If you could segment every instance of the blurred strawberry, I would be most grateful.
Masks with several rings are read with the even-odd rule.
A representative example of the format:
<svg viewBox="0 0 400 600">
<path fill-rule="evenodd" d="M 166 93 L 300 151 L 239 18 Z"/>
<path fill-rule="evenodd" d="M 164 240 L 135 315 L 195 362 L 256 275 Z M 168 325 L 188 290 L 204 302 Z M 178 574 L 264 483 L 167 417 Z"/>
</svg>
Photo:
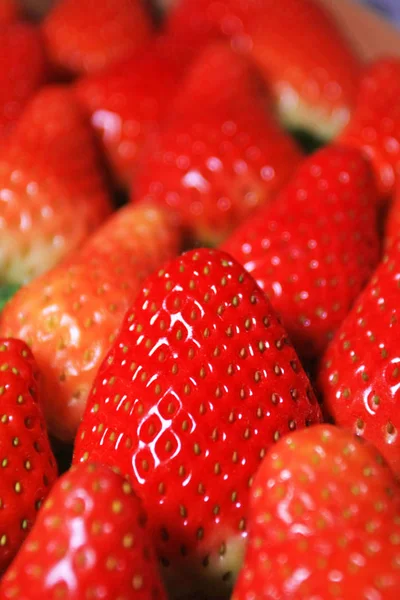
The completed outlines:
<svg viewBox="0 0 400 600">
<path fill-rule="evenodd" d="M 222 248 L 238 260 L 254 277 L 280 315 L 300 356 L 305 359 L 318 359 L 371 275 L 379 259 L 379 243 L 377 227 L 377 209 L 378 201 L 372 173 L 367 162 L 359 150 L 330 146 L 314 154 L 305 161 L 271 207 L 263 208 L 234 231 Z"/>
<path fill-rule="evenodd" d="M 38 93 L 25 110 L 6 146 L 0 150 L 0 282 L 24 283 L 57 264 L 66 254 L 81 244 L 85 239 L 111 213 L 111 206 L 101 168 L 101 164 L 91 129 L 82 114 L 72 92 L 63 87 L 46 87 Z"/>
<path fill-rule="evenodd" d="M 87 397 L 96 373 L 118 330 L 126 312 L 139 291 L 144 278 L 179 252 L 179 237 L 162 209 L 140 204 L 123 208 L 108 220 L 87 242 L 84 246 L 66 261 L 20 290 L 6 306 L 0 316 L 0 331 L 7 336 L 14 336 L 25 340 L 33 350 L 43 373 L 42 399 L 49 428 L 53 435 L 67 441 L 72 441 L 86 404 Z"/>
<path fill-rule="evenodd" d="M 396 473 L 400 476 L 400 367 L 400 353 L 397 334 L 400 323 L 400 240 L 398 239 L 383 259 L 367 287 L 358 299 L 353 309 L 343 323 L 329 347 L 323 359 L 319 376 L 319 384 L 326 411 L 338 425 L 351 429 L 357 434 L 371 441 L 383 454 Z"/>
<path fill-rule="evenodd" d="M 160 122 L 168 109 L 176 90 L 183 68 L 184 59 L 180 59 L 182 65 L 178 63 L 176 56 L 171 57 L 172 49 L 180 50 L 178 46 L 172 46 L 164 38 L 160 38 L 143 54 L 113 66 L 100 74 L 87 77 L 79 80 L 76 89 L 78 97 L 88 114 L 100 140 L 119 185 L 129 186 L 134 178 L 140 153 L 149 136 L 158 130 Z"/>
<path fill-rule="evenodd" d="M 74 467 L 57 482 L 40 513 L 35 526 L 14 562 L 1 582 L 0 591 L 1 599 L 35 600 L 63 598 L 67 600 L 99 599 L 110 600 L 166 600 L 151 540 L 147 532 L 146 516 L 139 500 L 134 494 L 128 482 L 108 468 L 91 464 L 83 466 Z"/>
<path fill-rule="evenodd" d="M 33 25 L 22 23 L 15 23 L 7 26 L 0 26 L 0 45 L 1 49 L 0 60 L 0 148 L 3 141 L 2 139 L 16 123 L 27 103 L 39 87 L 45 82 L 48 75 L 48 67 L 40 31 Z M 0 3 L 0 24 L 1 22 L 1 9 L 2 5 Z"/>
<path fill-rule="evenodd" d="M 151 19 L 145 8 L 145 3 L 139 0 L 61 0 L 55 4 L 43 24 L 43 30 L 47 43 L 49 54 L 54 64 L 60 68 L 74 74 L 99 72 L 111 65 L 140 51 L 151 37 L 152 31 Z"/>
<path fill-rule="evenodd" d="M 46 432 L 39 391 L 39 370 L 30 350 L 22 341 L 0 339 L 0 409 L 1 413 L 0 424 L 0 466 L 1 470 L 0 489 L 0 573 L 6 568 L 17 552 L 21 544 L 34 523 L 38 509 L 46 496 L 57 475 L 56 465 Z"/>
<path fill-rule="evenodd" d="M 167 24 L 168 33 L 189 44 L 203 44 L 212 37 L 228 37 L 234 49 L 251 55 L 260 67 L 267 81 L 271 84 L 282 119 L 291 127 L 307 129 L 324 138 L 329 138 L 337 134 L 348 121 L 355 98 L 360 66 L 359 61 L 337 27 L 333 19 L 316 0 L 287 0 L 280 2 L 273 0 L 224 0 L 217 2 L 213 0 L 183 0 L 171 11 Z"/>
<path fill-rule="evenodd" d="M 356 108 L 348 126 L 344 131 L 340 139 L 340 143 L 361 149 L 370 161 L 373 167 L 382 201 L 388 200 L 394 192 L 397 183 L 400 183 L 400 60 L 393 58 L 377 60 L 365 70 L 360 86 Z"/>
<path fill-rule="evenodd" d="M 127 315 L 111 349 L 98 372 L 76 440 L 74 461 L 95 461 L 115 466 L 131 477 L 132 484 L 148 511 L 152 535 L 173 596 L 185 597 L 188 588 L 208 598 L 224 598 L 230 589 L 240 566 L 246 534 L 247 500 L 252 477 L 265 453 L 272 444 L 290 431 L 320 421 L 320 410 L 308 380 L 282 326 L 265 296 L 250 275 L 224 252 L 201 249 L 180 256 L 149 277 Z"/>
<path fill-rule="evenodd" d="M 191 67 L 173 104 L 173 108 L 160 133 L 149 145 L 141 163 L 133 195 L 134 199 L 149 198 L 168 206 L 191 237 L 203 244 L 215 244 L 223 240 L 247 216 L 261 205 L 272 201 L 302 158 L 302 154 L 290 136 L 281 130 L 268 104 L 268 98 L 260 85 L 259 74 L 245 58 L 237 56 L 225 44 L 217 44 L 206 48 Z"/>
<path fill-rule="evenodd" d="M 0 0 L 0 25 L 2 25 L 17 20 L 19 13 L 19 7 L 16 2 L 16 0 Z"/>
<path fill-rule="evenodd" d="M 244 565 L 231 600 L 261 599 L 266 600 L 289 599 L 303 600 L 337 598 L 341 600 L 367 599 L 397 600 L 400 587 L 400 486 L 377 450 L 371 444 L 363 444 L 349 432 L 323 425 L 288 435 L 268 453 L 255 478 L 251 492 L 249 516 L 249 541 Z"/>
</svg>

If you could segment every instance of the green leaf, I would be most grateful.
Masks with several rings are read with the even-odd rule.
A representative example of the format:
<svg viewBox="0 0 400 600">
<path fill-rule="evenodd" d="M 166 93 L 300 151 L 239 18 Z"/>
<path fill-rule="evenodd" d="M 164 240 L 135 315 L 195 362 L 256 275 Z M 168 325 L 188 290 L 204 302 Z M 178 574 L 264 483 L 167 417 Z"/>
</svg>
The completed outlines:
<svg viewBox="0 0 400 600">
<path fill-rule="evenodd" d="M 7 302 L 18 290 L 20 286 L 17 284 L 2 284 L 4 285 L 0 285 L 0 312 L 4 307 L 4 306 Z"/>
</svg>

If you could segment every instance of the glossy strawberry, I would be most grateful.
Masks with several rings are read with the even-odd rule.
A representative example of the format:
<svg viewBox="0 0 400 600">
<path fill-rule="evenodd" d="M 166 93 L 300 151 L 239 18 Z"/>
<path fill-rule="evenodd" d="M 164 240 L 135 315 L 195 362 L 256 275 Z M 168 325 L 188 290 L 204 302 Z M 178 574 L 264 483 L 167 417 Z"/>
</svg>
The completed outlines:
<svg viewBox="0 0 400 600">
<path fill-rule="evenodd" d="M 138 199 L 149 198 L 168 206 L 176 215 L 178 221 L 186 230 L 189 236 L 203 243 L 213 245 L 223 240 L 240 222 L 260 205 L 271 202 L 279 190 L 287 181 L 303 156 L 291 137 L 281 129 L 268 105 L 268 99 L 262 95 L 257 74 L 245 58 L 237 56 L 224 45 L 215 45 L 203 51 L 189 72 L 174 103 L 174 108 L 159 135 L 148 148 L 139 170 L 133 197 Z"/>
<path fill-rule="evenodd" d="M 369 165 L 358 150 L 330 146 L 318 152 L 306 160 L 272 206 L 262 209 L 236 230 L 223 246 L 224 250 L 236 258 L 255 278 L 281 316 L 296 349 L 303 358 L 318 358 L 349 311 L 354 301 L 371 275 L 379 259 L 379 246 L 377 230 L 377 194 Z"/>
<path fill-rule="evenodd" d="M 232 47 L 238 51 L 250 54 L 260 67 L 267 81 L 272 85 L 278 108 L 283 119 L 292 127 L 299 127 L 308 129 L 324 138 L 328 138 L 338 133 L 348 121 L 355 98 L 360 66 L 359 60 L 341 34 L 332 18 L 316 0 L 287 0 L 280 2 L 273 0 L 224 0 L 217 2 L 210 0 L 182 0 L 172 12 L 169 20 L 168 29 L 171 34 L 190 43 L 202 43 L 211 38 L 224 36 L 230 38 Z"/>
<path fill-rule="evenodd" d="M 139 156 L 149 136 L 158 130 L 161 121 L 176 91 L 182 67 L 176 63 L 176 57 L 171 58 L 171 49 L 162 38 L 154 42 L 143 54 L 113 66 L 101 74 L 89 76 L 78 81 L 76 90 L 78 97 L 88 114 L 100 140 L 116 178 L 121 185 L 130 185 L 134 177 Z"/>
<path fill-rule="evenodd" d="M 32 25 L 24 23 L 14 23 L 7 26 L 2 26 L 2 6 L 0 1 L 0 44 L 1 50 L 0 65 L 0 148 L 4 142 L 3 138 L 12 129 L 29 100 L 37 90 L 46 80 L 48 76 L 48 67 L 42 40 L 39 29 Z"/>
<path fill-rule="evenodd" d="M 128 312 L 119 334 L 98 373 L 76 441 L 74 462 L 90 460 L 114 465 L 131 476 L 134 489 L 141 496 L 148 511 L 151 531 L 173 595 L 185 594 L 187 585 L 193 592 L 200 591 L 210 598 L 221 598 L 228 592 L 239 567 L 245 538 L 248 488 L 255 471 L 269 446 L 292 429 L 303 427 L 320 419 L 319 407 L 297 357 L 265 296 L 252 278 L 225 253 L 203 249 L 184 254 L 147 279 L 142 292 Z"/>
<path fill-rule="evenodd" d="M 17 557 L 1 582 L 0 593 L 2 599 L 39 600 L 46 598 L 67 598 L 71 600 L 81 600 L 88 598 L 139 600 L 164 600 L 166 596 L 161 583 L 156 560 L 147 531 L 146 517 L 141 504 L 127 481 L 106 467 L 91 464 L 74 467 L 59 479 L 45 503 L 34 527 Z"/>
<path fill-rule="evenodd" d="M 72 257 L 19 291 L 8 304 L 0 316 L 0 332 L 7 336 L 14 336 L 26 341 L 34 351 L 43 375 L 42 397 L 48 426 L 54 435 L 66 441 L 73 441 L 95 375 L 118 330 L 124 316 L 140 289 L 144 278 L 179 252 L 179 235 L 162 209 L 139 205 L 123 208 L 108 220 Z"/>
<path fill-rule="evenodd" d="M 45 428 L 44 419 L 40 403 L 38 367 L 29 348 L 22 341 L 0 339 L 0 466 L 1 470 L 0 489 L 0 573 L 6 568 L 17 552 L 21 544 L 34 523 L 38 509 L 55 479 L 57 473 L 56 466 Z"/>
<path fill-rule="evenodd" d="M 91 232 L 95 230 L 112 210 L 93 134 L 70 90 L 60 87 L 49 86 L 40 91 L 29 104 L 5 147 L 0 150 L 0 235 L 1 241 L 0 264 L 0 282 L 24 283 L 55 265 L 69 252 L 79 246 Z"/>
<path fill-rule="evenodd" d="M 400 414 L 399 410 L 400 398 L 400 356 L 397 333 L 400 317 L 399 308 L 400 286 L 400 241 L 398 240 L 389 253 L 385 255 L 369 284 L 360 297 L 328 348 L 323 360 L 319 377 L 319 386 L 321 390 L 326 410 L 333 418 L 338 425 L 350 428 L 358 435 L 362 436 L 373 442 L 386 458 L 396 473 L 400 475 Z"/>
<path fill-rule="evenodd" d="M 152 31 L 150 16 L 146 11 L 144 3 L 139 0 L 87 0 L 59 0 L 55 5 L 45 20 L 43 26 L 43 30 L 47 43 L 49 54 L 55 65 L 62 69 L 75 74 L 98 72 L 119 61 L 139 52 L 150 38 Z"/>
<path fill-rule="evenodd" d="M 249 538 L 244 567 L 240 575 L 232 600 L 249 600 L 254 598 L 289 600 L 332 599 L 351 600 L 355 598 L 397 600 L 400 583 L 400 488 L 392 473 L 376 449 L 371 444 L 364 444 L 350 433 L 333 427 L 320 425 L 307 430 L 288 435 L 268 453 L 254 480 L 250 499 L 249 522 Z"/>
<path fill-rule="evenodd" d="M 400 59 L 381 59 L 374 63 L 366 69 L 361 80 L 356 107 L 352 119 L 340 138 L 340 143 L 361 149 L 369 159 L 374 169 L 382 200 L 390 199 L 400 175 Z"/>
</svg>

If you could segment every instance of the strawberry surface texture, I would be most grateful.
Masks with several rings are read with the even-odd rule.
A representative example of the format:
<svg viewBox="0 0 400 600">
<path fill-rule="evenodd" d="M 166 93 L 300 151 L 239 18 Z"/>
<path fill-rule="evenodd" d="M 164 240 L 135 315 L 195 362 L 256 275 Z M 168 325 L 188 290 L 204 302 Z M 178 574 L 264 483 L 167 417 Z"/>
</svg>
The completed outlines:
<svg viewBox="0 0 400 600">
<path fill-rule="evenodd" d="M 90 460 L 116 466 L 131 479 L 134 490 L 143 498 L 156 547 L 174 595 L 185 586 L 210 586 L 208 593 L 217 597 L 230 587 L 238 569 L 246 535 L 247 498 L 254 472 L 269 447 L 287 432 L 320 421 L 320 409 L 300 362 L 270 304 L 251 276 L 227 254 L 214 250 L 201 249 L 184 254 L 147 279 L 135 303 L 128 312 L 119 334 L 98 373 L 75 444 L 75 463 Z"/>
<path fill-rule="evenodd" d="M 400 63 L 398 55 L 362 55 L 358 25 L 340 21 L 342 2 L 315 0 L 0 0 L 0 600 L 400 600 L 400 349 L 397 329 L 400 317 Z"/>
</svg>

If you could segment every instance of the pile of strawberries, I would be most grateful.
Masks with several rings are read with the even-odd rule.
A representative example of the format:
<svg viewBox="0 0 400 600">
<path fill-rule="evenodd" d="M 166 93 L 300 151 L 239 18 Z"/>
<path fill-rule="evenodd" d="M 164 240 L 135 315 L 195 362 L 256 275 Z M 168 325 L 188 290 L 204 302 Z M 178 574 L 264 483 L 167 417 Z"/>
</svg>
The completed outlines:
<svg viewBox="0 0 400 600">
<path fill-rule="evenodd" d="M 332 600 L 397 600 L 400 596 L 400 127 L 400 61 L 388 56 L 364 65 L 318 0 L 176 0 L 169 9 L 143 0 L 60 0 L 41 23 L 29 21 L 14 0 L 0 0 L 0 589 L 0 600 Z"/>
</svg>

